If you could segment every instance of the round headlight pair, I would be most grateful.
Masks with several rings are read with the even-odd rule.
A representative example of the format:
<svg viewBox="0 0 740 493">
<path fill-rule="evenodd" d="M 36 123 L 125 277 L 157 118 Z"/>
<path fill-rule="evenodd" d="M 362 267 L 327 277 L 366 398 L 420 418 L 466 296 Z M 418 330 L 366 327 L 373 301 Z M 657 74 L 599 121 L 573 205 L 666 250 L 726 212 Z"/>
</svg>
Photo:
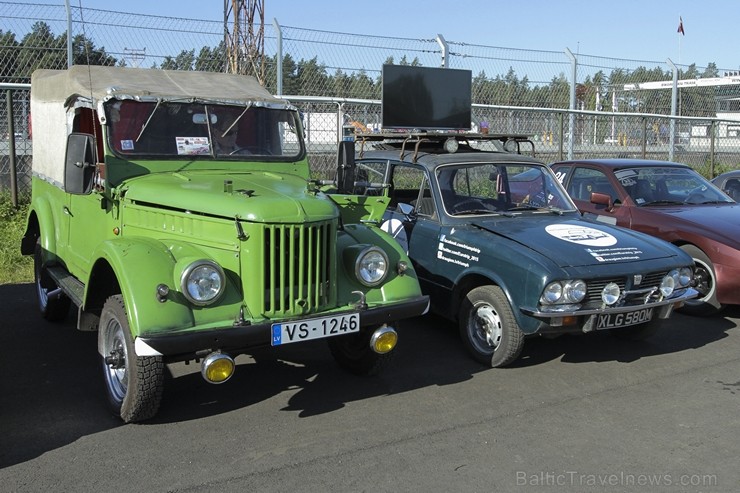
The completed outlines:
<svg viewBox="0 0 740 493">
<path fill-rule="evenodd" d="M 225 276 L 223 270 L 219 265 L 212 261 L 203 259 L 191 263 L 185 268 L 181 277 L 181 290 L 183 294 L 191 303 L 201 306 L 212 303 L 218 299 L 225 289 Z"/>
<path fill-rule="evenodd" d="M 382 282 L 386 278 L 388 271 L 389 261 L 385 252 L 377 246 L 371 246 L 361 251 L 356 260 L 355 265 L 355 275 L 359 282 L 366 286 L 370 287 L 375 286 Z"/>
<path fill-rule="evenodd" d="M 550 283 L 546 286 L 539 301 L 544 304 L 569 303 L 579 303 L 585 298 L 587 291 L 587 287 L 585 282 L 581 280 L 568 280 L 564 281 L 555 281 Z"/>
</svg>

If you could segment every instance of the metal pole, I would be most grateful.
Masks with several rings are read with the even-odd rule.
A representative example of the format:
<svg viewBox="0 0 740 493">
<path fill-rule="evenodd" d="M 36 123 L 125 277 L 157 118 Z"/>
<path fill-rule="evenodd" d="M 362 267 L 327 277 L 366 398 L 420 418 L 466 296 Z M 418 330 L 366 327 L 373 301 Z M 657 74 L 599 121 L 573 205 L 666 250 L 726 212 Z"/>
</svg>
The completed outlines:
<svg viewBox="0 0 740 493">
<path fill-rule="evenodd" d="M 678 75 L 678 68 L 669 58 L 666 61 L 672 69 L 673 74 L 672 85 L 671 110 L 671 116 L 675 117 L 677 113 Z M 671 118 L 669 128 L 669 160 L 674 161 L 675 133 L 675 118 Z"/>
<path fill-rule="evenodd" d="M 12 92 L 9 88 L 6 92 L 6 101 L 8 117 L 9 150 L 10 185 L 11 197 L 11 201 L 14 207 L 18 207 L 18 193 L 17 186 L 16 163 L 15 131 L 14 127 L 13 104 Z"/>
<path fill-rule="evenodd" d="M 277 36 L 277 49 L 276 60 L 277 70 L 276 74 L 277 82 L 277 95 L 282 97 L 283 91 L 283 46 L 282 31 L 280 26 L 276 18 L 273 19 L 273 24 L 276 30 Z"/>
<path fill-rule="evenodd" d="M 436 39 L 441 48 L 442 52 L 442 56 L 441 65 L 442 68 L 449 68 L 449 50 L 447 42 L 441 34 L 438 34 Z"/>
<path fill-rule="evenodd" d="M 576 109 L 576 94 L 577 72 L 577 59 L 567 47 L 565 52 L 571 61 L 571 80 L 569 109 L 572 111 Z M 571 112 L 569 115 L 568 128 L 568 159 L 573 160 L 573 154 L 575 126 L 575 113 Z"/>
<path fill-rule="evenodd" d="M 72 31 L 72 18 L 71 11 L 70 0 L 65 0 L 66 11 L 67 15 L 67 64 L 69 69 L 73 64 L 73 45 L 72 40 L 73 36 Z"/>
<path fill-rule="evenodd" d="M 709 127 L 710 137 L 710 179 L 714 178 L 715 174 L 715 121 L 711 122 Z"/>
</svg>

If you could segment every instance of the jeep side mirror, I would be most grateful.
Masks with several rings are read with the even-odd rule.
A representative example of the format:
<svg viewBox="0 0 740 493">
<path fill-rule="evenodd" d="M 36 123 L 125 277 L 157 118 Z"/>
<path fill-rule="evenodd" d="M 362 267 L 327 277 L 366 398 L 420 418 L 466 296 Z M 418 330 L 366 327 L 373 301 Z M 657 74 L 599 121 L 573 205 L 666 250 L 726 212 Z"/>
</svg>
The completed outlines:
<svg viewBox="0 0 740 493">
<path fill-rule="evenodd" d="M 338 193 L 343 194 L 351 194 L 354 192 L 355 172 L 355 150 L 354 141 L 341 141 L 338 146 L 337 169 L 337 183 Z"/>
<path fill-rule="evenodd" d="M 64 188 L 67 193 L 76 194 L 86 194 L 91 191 L 95 172 L 96 152 L 94 136 L 89 134 L 73 133 L 68 136 L 65 163 L 65 179 Z"/>
</svg>

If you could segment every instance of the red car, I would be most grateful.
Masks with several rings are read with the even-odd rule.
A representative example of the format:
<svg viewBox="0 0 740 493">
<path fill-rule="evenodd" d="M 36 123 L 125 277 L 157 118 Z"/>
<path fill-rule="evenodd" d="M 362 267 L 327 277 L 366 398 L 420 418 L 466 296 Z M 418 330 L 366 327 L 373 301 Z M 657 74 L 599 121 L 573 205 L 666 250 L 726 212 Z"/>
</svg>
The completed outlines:
<svg viewBox="0 0 740 493">
<path fill-rule="evenodd" d="M 553 163 L 551 167 L 584 216 L 600 221 L 644 232 L 675 244 L 691 255 L 695 262 L 700 297 L 686 302 L 683 311 L 693 315 L 709 315 L 717 312 L 729 304 L 740 304 L 740 205 L 687 165 L 672 162 L 635 159 L 588 159 Z"/>
</svg>

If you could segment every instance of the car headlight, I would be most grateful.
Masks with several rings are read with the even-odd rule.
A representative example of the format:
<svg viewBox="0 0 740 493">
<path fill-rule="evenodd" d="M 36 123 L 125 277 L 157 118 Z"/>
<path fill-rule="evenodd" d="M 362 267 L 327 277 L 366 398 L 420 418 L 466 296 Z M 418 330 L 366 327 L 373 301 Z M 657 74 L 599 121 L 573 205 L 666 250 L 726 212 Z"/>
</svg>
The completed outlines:
<svg viewBox="0 0 740 493">
<path fill-rule="evenodd" d="M 693 272 L 692 268 L 688 267 L 684 267 L 678 270 L 678 285 L 681 287 L 687 287 L 690 285 L 693 278 Z"/>
<path fill-rule="evenodd" d="M 540 302 L 544 304 L 553 304 L 558 302 L 562 297 L 563 291 L 563 287 L 559 281 L 549 283 L 547 286 L 546 286 L 540 299 Z"/>
<path fill-rule="evenodd" d="M 201 306 L 212 303 L 218 299 L 225 289 L 225 276 L 221 267 L 213 261 L 203 259 L 191 263 L 185 268 L 181 277 L 181 290 L 184 295 L 191 303 Z"/>
<path fill-rule="evenodd" d="M 355 263 L 355 274 L 357 279 L 364 285 L 369 287 L 376 286 L 384 280 L 388 272 L 389 261 L 385 252 L 377 246 L 370 246 L 360 252 Z"/>
<path fill-rule="evenodd" d="M 603 302 L 607 305 L 613 305 L 619 300 L 620 296 L 620 290 L 619 285 L 613 282 L 610 282 L 603 287 L 601 297 Z"/>
<path fill-rule="evenodd" d="M 587 290 L 585 281 L 579 280 L 567 280 L 565 281 L 555 281 L 548 284 L 545 288 L 540 299 L 540 303 L 544 304 L 567 303 L 579 303 L 585 298 Z"/>
<path fill-rule="evenodd" d="M 661 294 L 665 297 L 669 297 L 673 292 L 676 286 L 679 275 L 679 271 L 674 269 L 667 274 L 661 281 L 660 290 Z"/>
<path fill-rule="evenodd" d="M 564 295 L 568 302 L 573 303 L 578 303 L 582 301 L 585 297 L 587 293 L 587 288 L 585 282 L 581 280 L 575 280 L 566 283 L 564 287 Z"/>
</svg>

